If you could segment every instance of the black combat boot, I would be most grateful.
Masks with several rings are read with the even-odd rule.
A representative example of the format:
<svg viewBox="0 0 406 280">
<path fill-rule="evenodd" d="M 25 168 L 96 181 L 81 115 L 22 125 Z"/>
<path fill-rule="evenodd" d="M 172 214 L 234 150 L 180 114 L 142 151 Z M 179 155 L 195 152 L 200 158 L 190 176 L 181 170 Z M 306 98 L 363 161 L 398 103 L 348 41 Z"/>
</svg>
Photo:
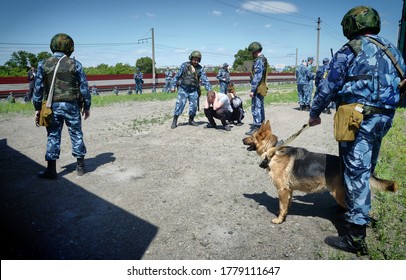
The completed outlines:
<svg viewBox="0 0 406 280">
<path fill-rule="evenodd" d="M 258 129 L 259 131 L 260 126 L 252 125 L 250 129 L 250 131 L 246 132 L 245 135 L 250 135 L 254 134 Z"/>
<path fill-rule="evenodd" d="M 343 236 L 330 236 L 326 237 L 325 242 L 329 245 L 338 249 L 349 252 L 359 255 L 368 255 L 368 250 L 367 245 L 365 240 L 366 236 L 366 225 L 358 225 L 350 223 L 348 226 L 348 233 Z"/>
<path fill-rule="evenodd" d="M 37 174 L 39 178 L 45 179 L 49 179 L 53 180 L 57 179 L 56 164 L 56 160 L 48 160 L 47 163 L 47 168 L 43 171 L 41 171 Z"/>
<path fill-rule="evenodd" d="M 189 125 L 194 126 L 198 126 L 198 125 L 195 121 L 194 123 L 194 118 L 195 116 L 194 115 L 190 115 L 189 118 L 189 123 L 188 121 Z"/>
<path fill-rule="evenodd" d="M 76 169 L 78 177 L 79 176 L 83 176 L 85 173 L 85 165 L 84 158 L 77 158 L 77 164 Z"/>
<path fill-rule="evenodd" d="M 171 127 L 173 129 L 177 127 L 178 125 L 177 124 L 178 116 L 174 115 L 173 120 Z"/>
<path fill-rule="evenodd" d="M 221 120 L 223 127 L 223 129 L 227 131 L 231 131 L 231 127 L 227 124 L 226 120 Z"/>
</svg>

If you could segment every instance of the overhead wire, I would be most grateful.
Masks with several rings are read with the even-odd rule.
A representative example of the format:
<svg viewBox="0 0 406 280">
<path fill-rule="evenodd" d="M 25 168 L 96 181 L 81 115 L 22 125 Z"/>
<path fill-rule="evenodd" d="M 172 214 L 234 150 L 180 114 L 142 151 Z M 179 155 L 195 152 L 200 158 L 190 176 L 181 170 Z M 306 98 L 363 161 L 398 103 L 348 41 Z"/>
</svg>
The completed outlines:
<svg viewBox="0 0 406 280">
<path fill-rule="evenodd" d="M 302 26 L 310 27 L 314 28 L 316 26 L 300 22 L 296 22 L 284 19 L 279 18 L 274 16 L 270 16 L 270 15 L 258 12 L 257 12 L 243 8 L 221 0 L 212 0 L 223 5 L 231 7 L 238 9 L 242 9 L 247 12 L 250 13 L 255 14 L 259 16 L 275 20 L 291 24 Z M 261 8 L 264 6 L 262 2 L 260 3 L 256 1 L 250 1 L 257 4 L 252 4 L 254 7 Z M 242 2 L 244 1 L 239 1 Z M 311 19 L 314 20 L 316 19 Z"/>
</svg>

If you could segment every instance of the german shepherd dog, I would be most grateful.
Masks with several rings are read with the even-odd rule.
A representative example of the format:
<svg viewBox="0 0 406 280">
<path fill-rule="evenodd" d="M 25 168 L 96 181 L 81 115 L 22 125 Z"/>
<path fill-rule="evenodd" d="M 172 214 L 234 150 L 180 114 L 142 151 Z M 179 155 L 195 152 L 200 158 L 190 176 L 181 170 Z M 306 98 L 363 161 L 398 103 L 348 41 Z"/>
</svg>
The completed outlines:
<svg viewBox="0 0 406 280">
<path fill-rule="evenodd" d="M 346 208 L 345 197 L 345 190 L 340 169 L 340 161 L 338 156 L 311 152 L 303 148 L 287 146 L 277 146 L 278 141 L 278 137 L 272 133 L 269 119 L 261 125 L 260 129 L 255 132 L 250 136 L 243 139 L 243 144 L 248 146 L 246 150 L 255 151 L 261 156 L 262 160 L 260 167 L 268 169 L 270 178 L 274 184 L 277 190 L 279 199 L 279 214 L 277 218 L 272 219 L 272 223 L 279 224 L 285 220 L 291 203 L 293 191 L 300 191 L 310 193 L 328 190 L 340 206 Z M 381 179 L 371 175 L 370 182 L 371 189 L 385 191 L 396 192 L 398 188 L 397 182 Z"/>
</svg>

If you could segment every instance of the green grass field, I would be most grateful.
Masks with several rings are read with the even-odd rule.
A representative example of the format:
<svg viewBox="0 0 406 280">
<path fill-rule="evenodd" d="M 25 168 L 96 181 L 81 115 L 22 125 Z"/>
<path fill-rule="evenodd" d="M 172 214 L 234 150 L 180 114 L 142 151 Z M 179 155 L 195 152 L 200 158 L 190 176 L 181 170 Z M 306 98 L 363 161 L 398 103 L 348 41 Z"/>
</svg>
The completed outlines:
<svg viewBox="0 0 406 280">
<path fill-rule="evenodd" d="M 376 193 L 372 203 L 372 207 L 371 216 L 373 220 L 368 231 L 367 241 L 369 246 L 370 253 L 369 258 L 376 260 L 391 260 L 395 259 L 402 260 L 406 260 L 406 188 L 406 108 L 399 108 L 395 116 L 393 126 L 384 139 L 382 145 L 376 172 L 379 177 L 396 180 L 399 185 L 399 190 L 396 194 L 390 193 Z M 107 106 L 114 103 L 131 102 L 159 101 L 176 100 L 177 94 L 173 93 L 162 93 L 158 92 L 139 95 L 129 95 L 122 93 L 117 96 L 110 94 L 104 94 L 97 96 L 92 96 L 92 107 Z M 271 93 L 266 96 L 264 101 L 266 106 L 278 103 L 284 103 L 297 102 L 296 84 L 286 84 L 284 85 L 272 85 L 269 87 Z M 18 114 L 27 115 L 35 114 L 31 103 L 23 103 L 18 101 L 12 105 L 4 100 L 0 102 L 0 117 L 6 117 Z M 335 259 L 346 259 L 348 255 L 338 252 L 326 258 Z M 237 92 L 248 92 L 248 87 L 236 87 Z M 245 109 L 251 105 L 249 100 L 244 103 Z M 149 120 L 151 124 L 157 121 L 152 119 Z M 214 91 L 219 88 L 214 87 Z M 202 95 L 206 95 L 205 90 Z"/>
</svg>

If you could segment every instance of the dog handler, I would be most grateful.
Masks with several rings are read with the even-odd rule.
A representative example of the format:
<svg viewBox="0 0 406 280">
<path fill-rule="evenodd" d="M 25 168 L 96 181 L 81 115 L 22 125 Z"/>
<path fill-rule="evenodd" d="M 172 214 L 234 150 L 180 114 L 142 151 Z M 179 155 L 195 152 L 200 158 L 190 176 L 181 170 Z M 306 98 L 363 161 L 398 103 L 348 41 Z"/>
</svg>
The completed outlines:
<svg viewBox="0 0 406 280">
<path fill-rule="evenodd" d="M 83 175 L 85 171 L 84 160 L 86 149 L 83 139 L 81 117 L 81 113 L 85 120 L 90 116 L 91 96 L 89 91 L 87 79 L 80 62 L 69 57 L 74 50 L 74 40 L 67 34 L 59 33 L 53 37 L 50 44 L 50 48 L 53 53 L 51 57 L 44 60 L 39 63 L 38 68 L 33 101 L 35 109 L 35 115 L 37 124 L 40 115 L 42 100 L 46 100 L 48 96 L 57 63 L 60 63 L 55 76 L 55 85 L 52 102 L 52 108 L 53 114 L 51 124 L 46 128 L 48 137 L 45 158 L 48 164 L 46 169 L 38 173 L 39 178 L 52 179 L 57 179 L 56 162 L 60 154 L 61 134 L 64 123 L 67 125 L 72 145 L 72 154 L 77 160 L 77 165 L 76 169 L 79 176 Z M 81 104 L 78 103 L 83 96 L 83 109 L 81 112 Z"/>
<path fill-rule="evenodd" d="M 377 35 L 380 31 L 380 18 L 378 12 L 371 7 L 363 6 L 357 6 L 346 13 L 341 22 L 343 33 L 350 41 L 341 48 L 334 56 L 330 64 L 330 70 L 326 79 L 321 82 L 319 94 L 315 98 L 310 113 L 309 124 L 313 126 L 321 123 L 320 115 L 334 97 L 340 105 L 357 103 L 363 105 L 363 119 L 353 141 L 347 142 L 339 142 L 339 152 L 343 168 L 343 179 L 346 190 L 345 199 L 347 206 L 345 217 L 348 232 L 343 236 L 329 236 L 324 240 L 327 244 L 336 248 L 361 255 L 369 254 L 365 243 L 367 225 L 370 221 L 369 214 L 371 206 L 371 197 L 369 180 L 375 169 L 382 140 L 391 127 L 393 118 L 400 99 L 400 93 L 397 87 L 401 79 L 392 61 L 376 44 L 368 40 L 367 37 L 374 39 L 385 45 L 395 58 L 402 70 L 406 71 L 406 67 L 400 51 L 389 41 Z"/>
</svg>

